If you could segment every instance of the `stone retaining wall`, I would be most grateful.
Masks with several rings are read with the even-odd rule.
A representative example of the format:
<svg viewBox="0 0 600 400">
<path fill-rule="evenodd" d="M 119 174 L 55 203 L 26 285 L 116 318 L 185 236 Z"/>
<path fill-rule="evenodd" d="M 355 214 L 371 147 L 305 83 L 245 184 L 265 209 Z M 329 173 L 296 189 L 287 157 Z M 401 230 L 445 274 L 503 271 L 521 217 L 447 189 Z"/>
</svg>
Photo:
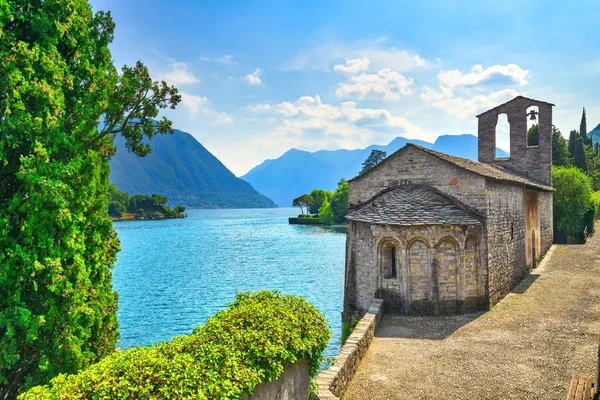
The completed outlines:
<svg viewBox="0 0 600 400">
<path fill-rule="evenodd" d="M 383 299 L 375 299 L 372 303 L 367 312 L 361 319 L 336 357 L 331 367 L 327 370 L 320 373 L 317 378 L 319 400 L 339 400 L 343 395 L 347 388 L 349 383 L 357 369 L 359 364 L 366 352 L 370 343 L 374 336 L 376 327 L 381 321 L 383 314 Z"/>
<path fill-rule="evenodd" d="M 294 363 L 286 365 L 282 374 L 276 380 L 269 382 L 260 384 L 256 386 L 253 394 L 243 400 L 280 400 L 303 399 L 308 399 L 310 388 L 310 379 L 307 359 L 304 358 Z"/>
</svg>

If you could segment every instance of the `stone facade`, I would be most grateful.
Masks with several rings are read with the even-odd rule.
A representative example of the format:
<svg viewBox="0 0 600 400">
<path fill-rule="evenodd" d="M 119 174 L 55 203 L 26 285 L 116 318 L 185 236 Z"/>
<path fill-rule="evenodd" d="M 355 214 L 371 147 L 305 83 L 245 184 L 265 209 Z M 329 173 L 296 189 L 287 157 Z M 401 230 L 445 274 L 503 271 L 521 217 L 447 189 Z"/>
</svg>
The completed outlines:
<svg viewBox="0 0 600 400">
<path fill-rule="evenodd" d="M 408 314 L 453 314 L 492 306 L 505 296 L 531 270 L 550 247 L 553 239 L 551 171 L 551 126 L 552 104 L 518 97 L 479 116 L 479 163 L 450 156 L 414 145 L 407 145 L 367 172 L 349 181 L 349 196 L 350 210 L 348 214 L 344 320 L 349 317 L 348 309 L 364 313 L 375 297 L 385 298 L 387 310 Z M 416 186 L 432 190 L 446 197 L 455 207 L 472 216 L 471 220 L 463 218 L 451 224 L 428 205 L 400 204 L 389 203 L 394 191 L 402 190 L 406 193 L 420 193 L 400 188 Z M 495 126 L 499 113 L 507 113 L 511 128 L 511 158 L 495 159 Z M 526 111 L 532 104 L 539 108 L 539 141 L 537 146 L 526 146 L 527 126 Z M 417 215 L 409 217 L 395 208 L 418 210 Z M 415 196 L 414 203 L 423 203 L 422 199 Z M 396 195 L 409 203 L 414 200 Z"/>
<path fill-rule="evenodd" d="M 485 247 L 483 239 L 483 230 L 481 226 L 423 226 L 405 227 L 389 225 L 378 225 L 359 222 L 349 222 L 347 236 L 348 246 L 354 250 L 347 259 L 347 271 L 345 293 L 345 301 L 360 310 L 366 310 L 375 297 L 384 298 L 387 311 L 408 314 L 444 314 L 469 311 L 486 305 L 487 293 L 486 283 L 487 272 L 481 260 L 485 258 Z M 386 260 L 383 251 L 389 249 L 387 243 L 394 243 L 393 250 L 396 254 L 396 276 L 385 276 Z"/>
</svg>

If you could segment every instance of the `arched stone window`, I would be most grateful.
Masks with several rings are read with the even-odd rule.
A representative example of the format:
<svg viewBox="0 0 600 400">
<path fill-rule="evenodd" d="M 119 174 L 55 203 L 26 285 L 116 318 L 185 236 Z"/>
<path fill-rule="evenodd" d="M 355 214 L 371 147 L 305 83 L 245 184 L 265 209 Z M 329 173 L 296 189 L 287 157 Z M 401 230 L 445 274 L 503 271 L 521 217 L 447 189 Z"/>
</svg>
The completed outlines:
<svg viewBox="0 0 600 400">
<path fill-rule="evenodd" d="M 436 256 L 438 283 L 439 303 L 439 312 L 442 314 L 453 314 L 457 312 L 458 288 L 458 247 L 453 239 L 449 238 L 443 238 L 436 247 Z"/>
<path fill-rule="evenodd" d="M 411 310 L 422 313 L 427 313 L 431 312 L 430 294 L 430 276 L 429 247 L 424 241 L 417 239 L 412 242 L 409 246 L 408 252 L 409 272 L 409 290 L 411 305 Z"/>
<path fill-rule="evenodd" d="M 397 277 L 398 265 L 398 248 L 395 241 L 388 239 L 384 239 L 381 243 L 379 247 L 379 259 L 380 261 L 382 274 L 385 279 L 392 279 Z"/>
</svg>

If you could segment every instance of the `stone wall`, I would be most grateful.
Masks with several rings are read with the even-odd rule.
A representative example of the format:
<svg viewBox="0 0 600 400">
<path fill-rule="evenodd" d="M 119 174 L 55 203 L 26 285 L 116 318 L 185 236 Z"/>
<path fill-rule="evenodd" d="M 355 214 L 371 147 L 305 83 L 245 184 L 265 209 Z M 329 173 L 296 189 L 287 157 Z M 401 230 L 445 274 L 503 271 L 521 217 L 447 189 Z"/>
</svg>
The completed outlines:
<svg viewBox="0 0 600 400">
<path fill-rule="evenodd" d="M 487 187 L 489 209 L 486 222 L 487 248 L 487 261 L 489 277 L 489 293 L 490 305 L 494 305 L 508 293 L 530 271 L 526 261 L 526 249 L 524 188 L 516 185 L 508 185 L 489 181 Z"/>
<path fill-rule="evenodd" d="M 275 380 L 271 382 L 259 384 L 255 389 L 253 394 L 245 398 L 245 400 L 301 400 L 308 399 L 310 388 L 310 379 L 307 359 L 303 358 L 295 363 L 286 365 L 282 374 Z"/>
<path fill-rule="evenodd" d="M 439 190 L 454 197 L 484 214 L 486 210 L 485 193 L 485 177 L 472 173 L 424 152 L 415 147 L 408 146 L 393 154 L 368 173 L 357 177 L 349 182 L 349 202 L 351 206 L 371 199 L 374 195 L 387 188 L 405 184 L 421 184 L 433 186 Z"/>
<path fill-rule="evenodd" d="M 554 237 L 553 220 L 553 192 L 539 192 L 540 216 L 540 258 L 543 257 L 553 244 Z"/>
<path fill-rule="evenodd" d="M 479 161 L 510 168 L 548 185 L 552 184 L 551 166 L 552 162 L 552 105 L 548 103 L 534 100 L 519 96 L 514 99 L 490 110 L 478 116 L 478 145 Z M 510 125 L 510 157 L 506 159 L 496 159 L 496 127 L 499 114 L 506 114 Z M 538 119 L 539 125 L 539 142 L 537 146 L 527 146 L 527 109 L 531 106 L 537 106 L 539 111 Z"/>
<path fill-rule="evenodd" d="M 347 269 L 344 304 L 345 310 L 356 308 L 360 313 L 364 313 L 375 297 L 384 298 L 387 312 L 427 314 L 463 312 L 475 309 L 485 303 L 487 296 L 486 284 L 487 279 L 486 252 L 482 226 L 407 226 L 377 225 L 360 222 L 349 222 L 347 232 L 347 244 L 350 250 L 347 257 Z M 390 278 L 385 278 L 384 265 L 386 260 L 379 250 L 383 247 L 388 248 L 389 243 L 395 243 L 397 276 Z"/>
<path fill-rule="evenodd" d="M 345 392 L 360 362 L 367 351 L 369 345 L 375 334 L 376 327 L 380 324 L 383 313 L 383 299 L 374 299 L 367 311 L 356 326 L 337 356 L 335 358 L 331 367 L 327 370 L 321 372 L 317 377 L 318 395 L 318 400 L 339 400 Z"/>
</svg>

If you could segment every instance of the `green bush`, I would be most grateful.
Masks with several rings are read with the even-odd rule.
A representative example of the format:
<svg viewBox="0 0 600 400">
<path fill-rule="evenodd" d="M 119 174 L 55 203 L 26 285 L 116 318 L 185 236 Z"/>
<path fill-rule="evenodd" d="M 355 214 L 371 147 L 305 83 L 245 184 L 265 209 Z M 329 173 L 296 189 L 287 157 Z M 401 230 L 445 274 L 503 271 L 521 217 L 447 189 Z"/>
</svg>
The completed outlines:
<svg viewBox="0 0 600 400">
<path fill-rule="evenodd" d="M 555 189 L 553 204 L 554 204 L 554 226 L 556 231 L 564 234 L 573 236 L 579 240 L 584 241 L 587 235 L 593 233 L 594 223 L 594 218 L 598 204 L 592 195 L 592 186 L 591 179 L 583 172 L 575 167 L 564 167 L 553 167 L 553 185 Z"/>
<path fill-rule="evenodd" d="M 334 215 L 332 210 L 331 205 L 327 199 L 325 199 L 319 209 L 319 218 L 321 222 L 327 225 L 331 225 L 334 221 Z"/>
<path fill-rule="evenodd" d="M 323 315 L 302 297 L 283 295 L 276 291 L 260 291 L 255 293 L 245 292 L 237 294 L 235 301 L 226 309 L 219 312 L 198 327 L 188 336 L 179 336 L 170 341 L 150 347 L 141 347 L 117 352 L 75 375 L 59 375 L 46 386 L 37 386 L 20 396 L 20 400 L 41 399 L 188 399 L 238 399 L 251 394 L 256 385 L 276 379 L 281 374 L 286 363 L 292 363 L 304 357 L 308 359 L 310 376 L 314 378 L 319 370 L 323 352 L 331 336 L 328 325 Z"/>
</svg>

